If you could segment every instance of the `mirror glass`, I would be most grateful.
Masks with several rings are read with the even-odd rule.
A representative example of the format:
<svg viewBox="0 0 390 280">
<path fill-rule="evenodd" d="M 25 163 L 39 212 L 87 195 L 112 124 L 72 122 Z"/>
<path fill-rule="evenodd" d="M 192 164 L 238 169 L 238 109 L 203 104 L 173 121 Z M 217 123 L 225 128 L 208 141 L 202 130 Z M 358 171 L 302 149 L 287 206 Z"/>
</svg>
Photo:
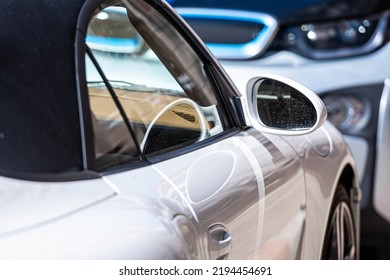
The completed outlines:
<svg viewBox="0 0 390 280">
<path fill-rule="evenodd" d="M 256 96 L 257 108 L 260 120 L 264 125 L 273 128 L 282 129 L 303 130 L 311 128 L 316 124 L 317 116 L 316 110 L 313 104 L 304 94 L 292 87 L 277 80 L 266 78 L 258 80 L 254 88 Z"/>
</svg>

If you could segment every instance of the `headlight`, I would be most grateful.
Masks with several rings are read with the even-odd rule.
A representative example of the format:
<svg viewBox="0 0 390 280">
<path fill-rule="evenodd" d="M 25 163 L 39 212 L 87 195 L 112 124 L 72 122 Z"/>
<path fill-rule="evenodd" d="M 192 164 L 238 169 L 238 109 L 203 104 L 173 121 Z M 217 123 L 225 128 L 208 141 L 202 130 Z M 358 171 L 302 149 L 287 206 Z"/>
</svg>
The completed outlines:
<svg viewBox="0 0 390 280">
<path fill-rule="evenodd" d="M 279 49 L 288 49 L 310 58 L 319 59 L 329 59 L 349 56 L 360 55 L 374 51 L 383 45 L 387 41 L 386 34 L 388 27 L 389 11 L 382 14 L 358 19 L 351 19 L 325 23 L 307 23 L 297 26 L 288 27 L 279 36 L 277 44 Z"/>
<path fill-rule="evenodd" d="M 362 128 L 367 124 L 370 114 L 370 107 L 368 103 L 361 100 L 357 98 L 350 96 L 328 95 L 322 99 L 327 109 L 328 113 L 328 120 L 332 123 L 339 129 L 342 131 L 355 131 Z"/>
</svg>

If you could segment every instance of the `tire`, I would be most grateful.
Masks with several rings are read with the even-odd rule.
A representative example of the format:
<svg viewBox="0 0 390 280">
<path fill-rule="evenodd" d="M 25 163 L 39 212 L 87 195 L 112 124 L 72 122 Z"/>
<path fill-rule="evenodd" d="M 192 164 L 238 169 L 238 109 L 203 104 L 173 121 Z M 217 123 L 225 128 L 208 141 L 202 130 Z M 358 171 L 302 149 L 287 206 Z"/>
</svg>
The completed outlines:
<svg viewBox="0 0 390 280">
<path fill-rule="evenodd" d="M 357 240 L 354 217 L 352 213 L 349 196 L 344 186 L 339 184 L 333 199 L 325 236 L 322 254 L 322 259 L 329 260 L 352 260 L 357 259 Z"/>
</svg>

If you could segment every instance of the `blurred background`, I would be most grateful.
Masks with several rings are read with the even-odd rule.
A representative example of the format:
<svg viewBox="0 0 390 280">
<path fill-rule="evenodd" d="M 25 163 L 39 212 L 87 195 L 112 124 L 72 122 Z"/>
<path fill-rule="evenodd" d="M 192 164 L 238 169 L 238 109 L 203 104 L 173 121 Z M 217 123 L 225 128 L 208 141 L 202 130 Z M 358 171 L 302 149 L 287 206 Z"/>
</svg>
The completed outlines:
<svg viewBox="0 0 390 280">
<path fill-rule="evenodd" d="M 342 132 L 355 158 L 362 192 L 361 209 L 361 259 L 390 259 L 390 80 L 390 43 L 390 0 L 295 0 L 291 1 L 279 0 L 170 0 L 169 2 L 186 20 L 220 61 L 241 92 L 244 94 L 248 77 L 269 73 L 281 74 L 299 82 L 316 92 L 323 100 L 328 110 L 328 119 Z"/>
</svg>

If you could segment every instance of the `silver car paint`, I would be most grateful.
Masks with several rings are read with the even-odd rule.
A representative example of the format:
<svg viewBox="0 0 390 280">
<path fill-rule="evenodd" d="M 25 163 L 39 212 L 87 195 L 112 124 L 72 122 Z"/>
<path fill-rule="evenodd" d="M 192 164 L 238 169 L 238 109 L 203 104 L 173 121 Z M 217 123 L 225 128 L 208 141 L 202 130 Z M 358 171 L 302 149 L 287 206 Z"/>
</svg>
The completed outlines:
<svg viewBox="0 0 390 280">
<path fill-rule="evenodd" d="M 378 125 L 377 142 L 376 168 L 375 172 L 374 193 L 374 208 L 388 221 L 390 221 L 390 206 L 389 202 L 390 194 L 389 184 L 390 180 L 390 165 L 389 161 L 390 157 L 390 117 L 390 80 L 386 79 L 384 88 L 380 105 Z"/>
<path fill-rule="evenodd" d="M 0 236 L 8 235 L 15 232 L 22 231 L 40 224 L 48 223 L 48 222 L 71 213 L 100 202 L 116 194 L 103 181 L 99 180 L 68 182 L 59 183 L 37 182 L 27 181 L 8 178 L 0 176 L 0 203 L 1 207 L 0 216 Z"/>
<path fill-rule="evenodd" d="M 108 259 L 178 259 L 187 257 L 184 251 L 183 253 L 179 237 L 174 231 L 172 226 L 168 227 L 166 221 L 161 219 L 153 205 L 133 205 L 126 199 L 116 195 L 110 199 L 78 212 L 22 232 L 1 238 L 0 245 L 0 259 Z"/>
<path fill-rule="evenodd" d="M 283 258 L 296 258 L 299 248 L 295 247 L 297 237 L 301 236 L 304 216 L 300 207 L 305 199 L 303 175 L 300 163 L 292 149 L 278 137 L 271 140 L 256 132 L 252 131 L 249 135 L 241 134 L 200 150 L 156 165 L 159 170 L 177 186 L 184 195 L 196 215 L 193 219 L 193 223 L 198 223 L 200 243 L 204 251 L 200 254 L 208 258 L 210 245 L 207 237 L 208 229 L 217 224 L 223 225 L 232 236 L 232 246 L 228 257 L 234 259 L 257 258 L 262 257 L 270 259 L 274 257 Z M 266 245 L 282 236 L 282 231 L 285 243 L 289 245 L 281 248 L 276 257 L 265 251 Z M 284 232 L 285 227 L 290 221 L 295 221 L 295 231 Z M 220 168 L 227 168 L 229 172 L 225 172 Z M 198 191 L 202 194 L 196 194 L 196 200 L 193 195 Z M 301 219 L 294 219 L 297 215 Z M 229 160 L 236 161 L 230 164 Z"/>
<path fill-rule="evenodd" d="M 8 224 L 14 224 L 14 219 L 18 219 L 20 224 L 32 225 L 25 229 L 0 235 L 0 259 L 166 259 L 187 258 L 178 234 L 175 230 L 172 221 L 175 213 L 183 212 L 185 208 L 182 203 L 181 195 L 173 188 L 151 167 L 146 167 L 110 176 L 111 180 L 107 178 L 77 182 L 48 184 L 44 190 L 34 187 L 34 183 L 1 178 L 4 183 L 11 181 L 12 185 L 8 183 L 3 185 L 10 189 L 19 184 L 30 190 L 27 196 L 23 198 L 23 203 L 15 204 L 15 197 L 8 196 L 9 200 L 2 204 L 3 209 L 12 208 L 7 218 L 1 220 L 3 228 Z M 78 201 L 78 195 L 82 198 L 83 192 L 90 193 L 93 198 L 94 189 L 98 194 L 99 186 L 104 186 L 104 191 L 109 194 L 106 199 L 98 201 L 92 204 L 86 202 L 77 208 L 72 207 L 66 214 L 56 216 L 62 204 L 71 205 Z M 42 208 L 41 220 L 33 220 L 35 208 Z M 115 185 L 118 176 L 122 182 L 121 192 Z M 50 201 L 50 205 L 45 202 L 44 196 Z M 16 212 L 21 215 L 9 215 Z M 15 212 L 13 207 L 20 209 Z M 35 183 L 40 186 L 44 183 Z M 45 210 L 46 216 L 42 215 Z"/>
<path fill-rule="evenodd" d="M 327 122 L 317 131 L 305 137 L 310 141 L 303 141 L 296 137 L 288 136 L 282 137 L 291 144 L 300 156 L 302 160 L 305 176 L 307 203 L 305 207 L 307 211 L 305 232 L 304 239 L 304 246 L 302 254 L 302 259 L 319 259 L 323 241 L 318 239 L 318 236 L 324 236 L 331 203 L 332 203 L 333 195 L 342 173 L 344 167 L 349 166 L 354 169 L 355 167 L 353 159 L 348 147 L 342 144 L 344 140 L 342 136 L 333 126 Z M 329 142 L 320 142 L 314 141 L 319 137 L 323 138 L 324 134 L 328 136 Z M 358 204 L 353 204 L 356 221 L 358 221 L 356 213 L 358 209 Z M 330 149 L 326 157 L 318 151 Z M 356 191 L 358 191 L 357 185 L 355 185 Z M 317 168 L 321 165 L 321 169 Z"/>
</svg>

